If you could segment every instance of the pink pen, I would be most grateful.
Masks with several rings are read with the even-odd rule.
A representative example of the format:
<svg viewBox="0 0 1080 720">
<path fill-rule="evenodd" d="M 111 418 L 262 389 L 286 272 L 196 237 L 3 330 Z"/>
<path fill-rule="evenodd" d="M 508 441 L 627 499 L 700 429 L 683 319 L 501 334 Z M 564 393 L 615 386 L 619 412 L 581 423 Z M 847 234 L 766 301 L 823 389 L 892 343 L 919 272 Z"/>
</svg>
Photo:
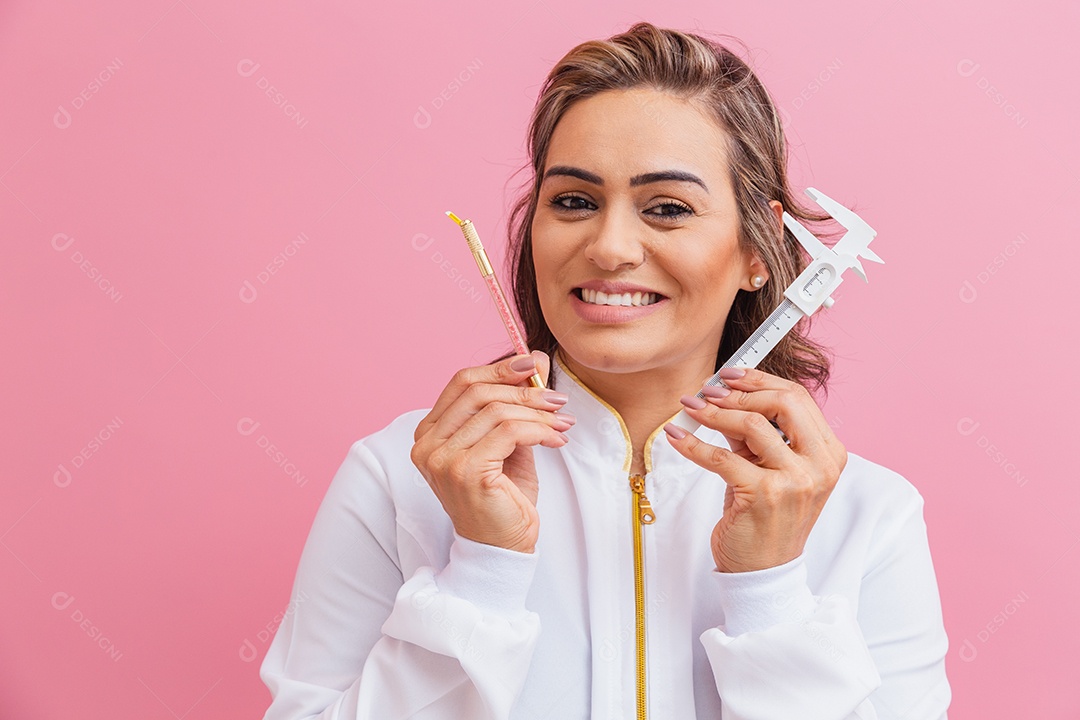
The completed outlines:
<svg viewBox="0 0 1080 720">
<path fill-rule="evenodd" d="M 530 353 L 504 294 L 485 252 L 475 228 L 470 220 L 462 220 L 452 212 L 446 211 L 447 216 L 459 225 L 501 316 L 514 348 L 518 354 L 529 355 Z M 538 372 L 529 377 L 530 384 L 538 388 L 546 388 Z"/>
</svg>

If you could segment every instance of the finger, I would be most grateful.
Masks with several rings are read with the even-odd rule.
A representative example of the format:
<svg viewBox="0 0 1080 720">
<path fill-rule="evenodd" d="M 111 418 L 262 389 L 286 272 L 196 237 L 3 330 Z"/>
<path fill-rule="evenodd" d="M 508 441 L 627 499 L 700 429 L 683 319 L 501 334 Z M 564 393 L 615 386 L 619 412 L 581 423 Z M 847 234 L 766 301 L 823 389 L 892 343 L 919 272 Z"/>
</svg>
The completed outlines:
<svg viewBox="0 0 1080 720">
<path fill-rule="evenodd" d="M 735 368 L 724 368 L 719 371 L 720 378 L 730 387 L 734 387 L 731 382 L 736 383 L 741 389 L 748 390 L 779 389 L 798 384 L 791 381 L 756 368 L 739 367 Z"/>
<path fill-rule="evenodd" d="M 734 453 L 752 462 L 758 459 L 742 439 L 726 435 L 721 432 L 723 434 L 729 449 Z M 701 392 L 706 395 L 703 399 L 692 396 L 684 396 L 682 400 L 685 406 L 687 402 L 700 404 L 703 401 L 707 402 L 710 401 L 710 395 L 705 393 L 711 393 L 714 398 L 719 393 L 730 393 L 731 391 L 725 384 L 714 386 L 704 385 Z"/>
<path fill-rule="evenodd" d="M 529 354 L 534 358 L 536 371 L 540 376 L 546 388 L 550 378 L 550 373 L 551 361 L 548 355 L 542 351 L 538 350 L 534 350 Z M 526 377 L 525 382 L 528 382 L 528 377 Z"/>
<path fill-rule="evenodd" d="M 753 461 L 757 457 L 749 449 L 742 439 L 730 437 L 721 433 L 723 435 L 729 450 L 745 459 Z M 704 399 L 708 400 L 708 396 Z"/>
<path fill-rule="evenodd" d="M 813 415 L 820 412 L 813 400 L 805 391 L 789 389 L 746 392 L 734 389 L 724 397 L 713 396 L 715 390 L 709 388 L 704 390 L 707 403 L 719 408 L 735 409 L 758 413 L 776 424 L 787 438 L 793 451 L 809 457 L 819 450 L 821 433 Z"/>
<path fill-rule="evenodd" d="M 706 402 L 703 408 L 686 407 L 687 413 L 703 425 L 719 431 L 727 437 L 742 441 L 758 460 L 755 464 L 759 466 L 780 469 L 790 465 L 794 456 L 774 428 L 764 416 L 759 413 L 729 408 L 722 408 Z"/>
<path fill-rule="evenodd" d="M 444 452 L 455 453 L 473 447 L 502 423 L 510 421 L 539 424 L 552 430 L 551 436 L 555 437 L 571 427 L 574 421 L 572 415 L 533 408 L 510 402 L 493 401 L 487 404 L 477 412 L 468 417 L 444 442 Z"/>
<path fill-rule="evenodd" d="M 752 461 L 756 460 L 757 458 L 752 451 L 751 452 L 743 440 L 736 438 L 732 438 L 725 435 L 724 437 L 728 444 L 731 451 L 747 460 Z"/>
<path fill-rule="evenodd" d="M 492 403 L 518 406 L 538 412 L 543 412 L 553 417 L 554 412 L 561 410 L 567 399 L 565 394 L 549 390 L 532 387 L 526 383 L 517 386 L 482 383 L 473 385 L 464 391 L 445 411 L 435 422 L 429 433 L 434 441 L 445 441 L 458 431 L 462 426 Z"/>
<path fill-rule="evenodd" d="M 527 381 L 529 376 L 536 372 L 536 359 L 535 352 L 533 356 L 516 355 L 492 364 L 461 369 L 452 377 L 427 415 L 419 422 L 414 434 L 414 440 L 418 440 L 432 428 L 451 405 L 459 399 L 464 392 L 477 383 L 484 383 L 510 385 L 518 385 Z M 511 366 L 516 360 L 532 359 L 532 363 L 523 363 L 518 366 L 524 369 L 516 370 Z"/>
<path fill-rule="evenodd" d="M 677 428 L 679 432 L 683 433 L 683 437 L 677 439 L 669 430 L 668 437 L 670 444 L 684 456 L 701 466 L 721 476 L 729 486 L 754 486 L 764 478 L 765 471 L 737 453 L 705 442 L 681 428 Z M 664 428 L 677 427 L 672 422 Z"/>
<path fill-rule="evenodd" d="M 789 440 L 793 450 L 808 457 L 813 455 L 814 447 L 819 445 L 823 438 L 832 438 L 833 432 L 825 420 L 817 403 L 803 385 L 776 376 L 756 369 L 744 369 L 746 374 L 739 378 L 724 378 L 724 383 L 731 393 L 725 398 L 708 397 L 717 395 L 723 386 L 706 386 L 701 389 L 709 402 L 721 407 L 737 408 L 760 413 L 778 425 L 780 430 Z"/>
<path fill-rule="evenodd" d="M 516 420 L 507 420 L 502 422 L 466 451 L 463 459 L 465 472 L 471 477 L 484 477 L 493 474 L 489 472 L 496 464 L 501 464 L 517 447 L 540 445 L 548 447 L 557 447 L 565 444 L 565 437 L 550 428 L 535 422 Z"/>
</svg>

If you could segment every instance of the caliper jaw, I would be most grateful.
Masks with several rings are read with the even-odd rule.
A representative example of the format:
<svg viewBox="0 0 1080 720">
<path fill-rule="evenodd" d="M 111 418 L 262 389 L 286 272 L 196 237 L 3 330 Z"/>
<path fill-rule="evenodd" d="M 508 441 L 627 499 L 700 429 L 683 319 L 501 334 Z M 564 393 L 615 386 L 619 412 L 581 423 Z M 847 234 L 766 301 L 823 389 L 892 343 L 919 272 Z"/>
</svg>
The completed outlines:
<svg viewBox="0 0 1080 720">
<path fill-rule="evenodd" d="M 805 193 L 848 231 L 831 248 L 825 245 L 792 216 L 785 211 L 783 215 L 783 221 L 812 259 L 810 263 L 789 287 L 785 290 L 784 295 L 808 317 L 822 307 L 830 307 L 834 302 L 831 295 L 843 280 L 843 272 L 852 267 L 864 281 L 868 282 L 865 272 L 859 260 L 860 257 L 883 264 L 883 260 L 867 246 L 877 234 L 869 225 L 853 212 L 814 188 L 806 188 Z"/>
</svg>

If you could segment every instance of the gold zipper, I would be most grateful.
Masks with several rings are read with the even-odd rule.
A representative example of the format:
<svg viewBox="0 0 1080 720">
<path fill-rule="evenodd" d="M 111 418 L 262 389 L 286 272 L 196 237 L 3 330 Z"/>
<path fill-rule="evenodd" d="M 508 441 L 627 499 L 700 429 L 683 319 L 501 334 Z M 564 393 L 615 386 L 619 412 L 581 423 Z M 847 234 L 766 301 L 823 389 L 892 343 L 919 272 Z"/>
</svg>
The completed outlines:
<svg viewBox="0 0 1080 720">
<path fill-rule="evenodd" d="M 628 479 L 633 493 L 633 523 L 634 527 L 633 548 L 635 596 L 636 648 L 637 720 L 646 720 L 646 658 L 644 568 L 643 547 L 644 525 L 652 524 L 655 520 L 653 509 L 645 493 L 645 479 L 643 475 L 631 474 Z"/>
<path fill-rule="evenodd" d="M 643 526 L 654 523 L 656 517 L 645 493 L 645 475 L 629 474 L 629 481 L 633 496 L 633 527 L 636 639 L 636 656 L 637 720 L 647 720 L 645 616 Z M 572 379 L 617 419 L 626 444 L 623 471 L 630 472 L 632 466 L 633 452 L 632 440 L 626 425 L 618 411 L 586 385 L 566 364 L 561 355 L 562 349 L 558 347 L 552 357 L 560 369 Z M 646 474 L 652 470 L 651 453 L 652 443 L 662 431 L 663 425 L 674 420 L 678 416 L 678 412 L 655 429 L 645 442 L 643 449 L 643 457 Z"/>
</svg>

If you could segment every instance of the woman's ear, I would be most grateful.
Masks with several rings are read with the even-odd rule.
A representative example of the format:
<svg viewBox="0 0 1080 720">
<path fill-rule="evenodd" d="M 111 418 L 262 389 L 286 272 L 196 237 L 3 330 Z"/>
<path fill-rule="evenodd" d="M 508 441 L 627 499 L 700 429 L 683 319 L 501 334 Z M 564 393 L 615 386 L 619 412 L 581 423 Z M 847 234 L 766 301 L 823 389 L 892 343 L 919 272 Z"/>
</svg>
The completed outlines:
<svg viewBox="0 0 1080 720">
<path fill-rule="evenodd" d="M 778 200 L 773 200 L 768 203 L 776 216 L 781 236 L 784 228 L 783 217 L 783 212 L 784 212 L 782 204 Z"/>
<path fill-rule="evenodd" d="M 749 267 L 749 274 L 744 280 L 742 284 L 743 289 L 751 292 L 759 289 L 768 281 L 769 277 L 768 269 L 757 254 L 754 254 Z M 781 238 L 783 233 L 783 206 L 778 200 L 771 200 L 769 205 L 776 217 Z"/>
</svg>

